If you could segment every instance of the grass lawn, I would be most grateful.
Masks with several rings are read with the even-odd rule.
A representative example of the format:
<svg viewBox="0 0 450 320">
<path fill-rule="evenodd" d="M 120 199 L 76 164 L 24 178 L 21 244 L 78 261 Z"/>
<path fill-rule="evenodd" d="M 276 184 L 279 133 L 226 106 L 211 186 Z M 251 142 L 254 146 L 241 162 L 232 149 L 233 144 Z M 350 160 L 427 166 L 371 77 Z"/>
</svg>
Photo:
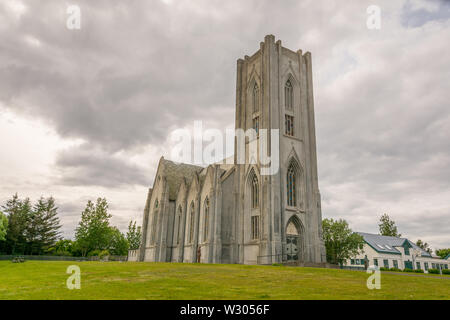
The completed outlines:
<svg viewBox="0 0 450 320">
<path fill-rule="evenodd" d="M 370 299 L 450 299 L 450 276 L 442 277 L 406 276 L 402 274 L 381 273 L 381 290 L 369 290 L 366 286 L 368 274 L 356 271 L 275 266 L 220 265 L 196 264 L 91 262 L 69 262 L 27 261 L 23 263 L 12 263 L 8 261 L 0 261 L 0 299 L 195 299 Z M 68 290 L 65 282 L 69 276 L 66 272 L 67 266 L 77 264 L 81 269 L 81 290 Z"/>
</svg>

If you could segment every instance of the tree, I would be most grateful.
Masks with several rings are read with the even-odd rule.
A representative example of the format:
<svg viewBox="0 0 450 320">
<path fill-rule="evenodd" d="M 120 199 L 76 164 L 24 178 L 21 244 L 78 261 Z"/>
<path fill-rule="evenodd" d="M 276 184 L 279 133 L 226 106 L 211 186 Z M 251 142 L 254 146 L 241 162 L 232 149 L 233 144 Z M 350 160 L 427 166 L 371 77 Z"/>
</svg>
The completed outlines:
<svg viewBox="0 0 450 320">
<path fill-rule="evenodd" d="M 8 226 L 6 236 L 6 251 L 12 254 L 25 254 L 27 246 L 26 232 L 27 226 L 32 209 L 29 197 L 24 200 L 20 200 L 17 193 L 2 207 L 4 213 L 7 214 L 8 222 Z"/>
<path fill-rule="evenodd" d="M 322 223 L 324 241 L 326 249 L 327 261 L 334 264 L 341 264 L 346 260 L 357 255 L 363 250 L 364 240 L 362 236 L 352 231 L 345 220 L 341 219 L 336 221 L 332 219 L 324 219 Z"/>
<path fill-rule="evenodd" d="M 82 256 L 86 256 L 90 251 L 97 250 L 104 250 L 108 248 L 111 237 L 111 229 L 109 224 L 109 220 L 112 216 L 107 213 L 108 205 L 106 199 L 98 198 L 96 204 L 89 200 L 86 207 L 82 213 L 80 222 L 76 229 L 75 236 L 77 247 L 81 252 Z"/>
<path fill-rule="evenodd" d="M 60 232 L 59 230 L 61 227 L 59 219 L 57 215 L 57 208 L 53 196 L 45 200 L 42 196 L 34 206 L 32 211 L 29 216 L 29 219 L 25 233 L 29 247 L 29 252 L 32 254 L 41 254 L 46 251 L 60 239 Z"/>
<path fill-rule="evenodd" d="M 437 249 L 436 251 L 436 255 L 442 258 L 443 259 L 447 257 L 450 253 L 450 248 L 445 248 L 443 249 Z"/>
<path fill-rule="evenodd" d="M 141 232 L 141 228 L 140 226 L 136 227 L 136 222 L 130 221 L 128 227 L 128 231 L 126 237 L 129 243 L 130 250 L 135 250 L 139 248 L 140 246 L 142 233 Z"/>
<path fill-rule="evenodd" d="M 431 254 L 432 253 L 432 249 L 429 247 L 428 243 L 421 241 L 423 240 L 418 239 L 416 243 L 416 245 L 427 252 Z"/>
<path fill-rule="evenodd" d="M 397 228 L 394 221 L 390 219 L 389 215 L 387 214 L 383 214 L 380 219 L 379 230 L 380 230 L 380 234 L 384 236 L 401 237 L 401 234 L 398 233 Z"/>
<path fill-rule="evenodd" d="M 111 236 L 109 252 L 113 255 L 124 256 L 128 255 L 129 243 L 125 236 L 116 227 L 112 227 L 111 230 Z"/>
<path fill-rule="evenodd" d="M 8 225 L 8 220 L 6 216 L 0 211 L 0 241 L 2 241 L 6 240 L 6 236 Z"/>
</svg>

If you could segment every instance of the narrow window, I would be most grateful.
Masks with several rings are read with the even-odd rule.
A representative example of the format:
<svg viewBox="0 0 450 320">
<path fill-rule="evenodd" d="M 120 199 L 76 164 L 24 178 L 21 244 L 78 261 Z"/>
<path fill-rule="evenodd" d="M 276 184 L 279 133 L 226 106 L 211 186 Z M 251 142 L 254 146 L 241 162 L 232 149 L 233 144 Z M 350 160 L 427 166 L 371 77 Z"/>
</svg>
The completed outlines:
<svg viewBox="0 0 450 320">
<path fill-rule="evenodd" d="M 252 216 L 251 219 L 251 236 L 252 240 L 257 240 L 259 237 L 259 216 Z"/>
<path fill-rule="evenodd" d="M 288 169 L 287 176 L 287 202 L 288 206 L 295 206 L 297 205 L 297 201 L 296 192 L 297 192 L 296 187 L 296 174 L 294 166 L 293 167 L 292 163 Z"/>
<path fill-rule="evenodd" d="M 256 82 L 253 88 L 253 112 L 255 112 L 259 111 L 259 88 Z"/>
<path fill-rule="evenodd" d="M 157 225 L 158 211 L 158 200 L 157 198 L 154 205 L 153 216 L 152 226 L 151 235 L 151 244 L 155 244 L 156 240 Z"/>
<path fill-rule="evenodd" d="M 258 181 L 256 175 L 253 173 L 251 184 L 251 193 L 252 209 L 255 209 L 259 207 L 259 194 Z"/>
<path fill-rule="evenodd" d="M 253 120 L 253 128 L 256 132 L 257 136 L 259 133 L 259 117 L 255 117 Z"/>
<path fill-rule="evenodd" d="M 394 268 L 398 269 L 398 264 L 397 260 L 393 260 L 393 264 Z"/>
<path fill-rule="evenodd" d="M 176 241 L 177 246 L 179 243 L 180 238 L 181 222 L 181 218 L 182 210 L 181 205 L 178 210 L 177 221 L 177 226 Z"/>
<path fill-rule="evenodd" d="M 292 110 L 293 108 L 293 88 L 290 80 L 289 79 L 286 83 L 285 88 L 285 108 L 289 110 Z"/>
<path fill-rule="evenodd" d="M 421 269 L 421 265 L 420 262 L 416 262 L 416 265 L 417 269 Z"/>
<path fill-rule="evenodd" d="M 374 265 L 377 266 L 378 266 L 378 259 L 374 259 Z"/>
<path fill-rule="evenodd" d="M 209 226 L 209 200 L 208 197 L 205 201 L 204 218 L 204 239 L 202 240 L 206 241 L 208 240 Z"/>
<path fill-rule="evenodd" d="M 289 115 L 285 115 L 285 134 L 289 136 L 294 136 L 294 117 Z"/>
<path fill-rule="evenodd" d="M 425 262 L 424 265 L 425 270 L 428 271 L 428 262 Z"/>
<path fill-rule="evenodd" d="M 384 266 L 385 268 L 389 268 L 389 262 L 386 258 L 383 262 L 384 262 Z"/>
<path fill-rule="evenodd" d="M 191 207 L 190 214 L 189 237 L 189 243 L 193 243 L 194 235 L 194 222 L 195 218 L 194 211 L 194 205 L 192 202 Z"/>
</svg>

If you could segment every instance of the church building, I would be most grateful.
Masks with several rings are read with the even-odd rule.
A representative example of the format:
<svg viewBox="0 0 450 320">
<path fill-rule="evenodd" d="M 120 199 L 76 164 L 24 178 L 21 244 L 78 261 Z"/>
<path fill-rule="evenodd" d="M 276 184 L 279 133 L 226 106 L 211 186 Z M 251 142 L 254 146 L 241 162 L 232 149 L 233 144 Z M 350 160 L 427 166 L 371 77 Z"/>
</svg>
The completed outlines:
<svg viewBox="0 0 450 320">
<path fill-rule="evenodd" d="M 245 130 L 253 128 L 257 133 L 259 129 L 279 130 L 278 141 L 270 141 L 274 138 L 269 136 L 268 145 L 276 145 L 279 150 L 270 150 L 279 154 L 279 168 L 274 174 L 266 175 L 261 174 L 262 165 L 258 159 L 255 163 L 238 163 L 236 143 L 234 160 L 202 167 L 188 164 L 177 163 L 161 158 L 159 162 L 153 186 L 148 192 L 142 224 L 143 235 L 140 248 L 129 252 L 129 261 L 186 262 L 246 264 L 299 263 L 325 263 L 325 250 L 322 238 L 321 216 L 321 202 L 318 183 L 311 55 L 309 52 L 295 51 L 283 47 L 280 40 L 276 41 L 274 35 L 267 35 L 256 53 L 237 60 L 236 107 L 235 128 Z M 248 155 L 248 141 L 245 141 L 245 151 Z"/>
</svg>

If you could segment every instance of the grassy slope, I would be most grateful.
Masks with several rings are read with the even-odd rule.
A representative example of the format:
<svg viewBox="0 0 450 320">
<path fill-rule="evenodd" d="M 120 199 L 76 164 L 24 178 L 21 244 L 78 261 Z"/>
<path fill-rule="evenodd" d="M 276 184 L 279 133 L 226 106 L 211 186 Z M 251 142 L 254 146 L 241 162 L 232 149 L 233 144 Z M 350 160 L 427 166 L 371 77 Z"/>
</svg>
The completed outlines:
<svg viewBox="0 0 450 320">
<path fill-rule="evenodd" d="M 381 290 L 367 290 L 366 281 L 369 275 L 363 272 L 340 270 L 266 266 L 224 265 L 146 263 L 58 262 L 30 261 L 20 264 L 14 264 L 8 261 L 0 261 L 0 299 L 450 299 L 450 280 L 430 277 L 415 277 L 398 274 L 381 274 Z M 74 263 L 81 267 L 81 290 L 68 290 L 65 284 L 67 279 L 66 268 Z"/>
</svg>

